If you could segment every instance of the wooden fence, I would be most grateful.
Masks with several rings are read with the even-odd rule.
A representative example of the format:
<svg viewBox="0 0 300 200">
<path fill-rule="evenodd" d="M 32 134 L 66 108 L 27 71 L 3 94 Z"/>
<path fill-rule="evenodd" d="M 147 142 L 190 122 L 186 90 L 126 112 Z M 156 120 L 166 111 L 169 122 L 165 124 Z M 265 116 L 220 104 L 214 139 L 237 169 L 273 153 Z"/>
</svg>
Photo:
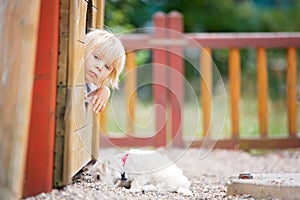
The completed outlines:
<svg viewBox="0 0 300 200">
<path fill-rule="evenodd" d="M 128 122 L 126 136 L 117 138 L 108 136 L 104 134 L 101 138 L 100 142 L 103 147 L 112 145 L 121 146 L 162 146 L 166 145 L 167 132 L 166 127 L 168 120 L 171 121 L 171 126 L 172 142 L 173 146 L 182 146 L 189 145 L 192 147 L 201 147 L 203 144 L 203 140 L 198 140 L 190 142 L 183 140 L 182 133 L 182 122 L 183 117 L 182 106 L 184 99 L 184 93 L 183 76 L 177 76 L 184 73 L 184 67 L 183 52 L 184 48 L 201 45 L 206 53 L 199 55 L 200 62 L 201 84 L 201 103 L 203 120 L 203 135 L 206 136 L 206 141 L 210 139 L 210 132 L 211 120 L 212 98 L 209 92 L 212 88 L 212 62 L 211 58 L 212 52 L 216 49 L 229 49 L 229 62 L 228 60 L 231 133 L 230 139 L 219 140 L 215 142 L 215 147 L 220 148 L 239 148 L 243 149 L 258 148 L 289 148 L 300 147 L 300 140 L 297 133 L 297 49 L 300 45 L 300 33 L 294 33 L 182 33 L 183 29 L 182 15 L 177 12 L 171 12 L 170 14 L 158 13 L 154 15 L 153 20 L 154 29 L 152 34 L 132 34 L 121 36 L 128 53 L 126 70 L 130 70 L 135 68 L 135 50 L 146 49 L 151 49 L 153 54 L 152 58 L 153 68 L 152 72 L 153 88 L 153 104 L 159 104 L 166 110 L 169 104 L 171 108 L 171 118 L 167 119 L 163 111 L 157 108 L 155 121 L 157 129 L 156 135 L 146 138 L 141 138 L 133 134 L 134 127 L 135 111 L 137 99 L 135 91 L 137 84 L 133 73 L 125 79 L 126 99 L 128 103 Z M 279 139 L 270 138 L 268 132 L 268 80 L 267 61 L 266 50 L 273 48 L 286 48 L 286 59 L 287 73 L 286 78 L 288 130 L 288 137 Z M 241 95 L 241 62 L 240 49 L 249 48 L 256 49 L 258 114 L 259 131 L 260 137 L 257 139 L 244 139 L 240 137 L 240 109 L 239 107 Z M 107 130 L 106 124 L 102 124 L 102 130 Z M 185 40 L 182 35 L 191 39 L 192 40 Z M 102 116 L 102 120 L 106 122 L 105 116 Z M 168 66 L 169 67 L 159 67 L 155 65 Z M 171 81 L 167 83 L 168 76 Z"/>
</svg>

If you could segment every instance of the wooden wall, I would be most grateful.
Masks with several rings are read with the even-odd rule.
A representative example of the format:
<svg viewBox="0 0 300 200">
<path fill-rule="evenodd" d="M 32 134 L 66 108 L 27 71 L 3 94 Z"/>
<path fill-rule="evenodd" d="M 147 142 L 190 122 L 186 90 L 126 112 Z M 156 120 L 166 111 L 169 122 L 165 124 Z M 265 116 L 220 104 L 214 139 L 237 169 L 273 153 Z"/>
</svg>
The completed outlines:
<svg viewBox="0 0 300 200">
<path fill-rule="evenodd" d="M 94 27 L 98 24 L 103 24 L 103 14 L 102 14 L 97 14 L 98 6 L 103 13 L 103 9 L 104 1 L 98 1 L 92 0 L 88 1 L 82 0 L 76 0 L 72 1 L 64 0 L 61 3 L 60 13 L 61 17 L 60 23 L 60 27 L 58 75 L 57 86 L 58 90 L 57 94 L 56 125 L 55 163 L 54 180 L 54 186 L 60 186 L 65 185 L 71 182 L 71 178 L 84 166 L 90 161 L 97 157 L 99 148 L 99 135 L 97 123 L 93 123 L 93 119 L 98 118 L 92 114 L 90 106 L 85 106 L 84 101 L 84 88 L 85 84 L 84 77 L 84 63 L 83 59 L 84 53 L 84 42 L 86 31 L 90 28 Z"/>
<path fill-rule="evenodd" d="M 27 1 L 5 0 L 0 2 L 0 53 L 0 91 L 0 139 L 0 199 L 18 199 L 22 197 L 22 191 L 23 179 L 25 168 L 25 160 L 30 116 L 30 112 L 32 97 L 32 92 L 37 35 L 38 23 L 40 8 L 40 1 Z"/>
</svg>

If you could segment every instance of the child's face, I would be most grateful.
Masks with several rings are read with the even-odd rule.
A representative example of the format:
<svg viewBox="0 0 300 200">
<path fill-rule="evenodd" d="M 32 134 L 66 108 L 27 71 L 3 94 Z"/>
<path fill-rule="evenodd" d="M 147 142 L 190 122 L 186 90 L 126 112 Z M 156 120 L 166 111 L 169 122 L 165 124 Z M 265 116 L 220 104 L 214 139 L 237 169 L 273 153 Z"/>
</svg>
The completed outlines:
<svg viewBox="0 0 300 200">
<path fill-rule="evenodd" d="M 88 55 L 87 56 L 85 60 L 85 81 L 87 82 L 91 82 L 98 86 L 102 84 L 105 79 L 108 78 L 108 77 L 113 70 L 113 68 L 110 64 L 106 63 L 105 62 L 105 61 L 101 59 L 100 54 L 99 52 L 95 51 Z"/>
</svg>

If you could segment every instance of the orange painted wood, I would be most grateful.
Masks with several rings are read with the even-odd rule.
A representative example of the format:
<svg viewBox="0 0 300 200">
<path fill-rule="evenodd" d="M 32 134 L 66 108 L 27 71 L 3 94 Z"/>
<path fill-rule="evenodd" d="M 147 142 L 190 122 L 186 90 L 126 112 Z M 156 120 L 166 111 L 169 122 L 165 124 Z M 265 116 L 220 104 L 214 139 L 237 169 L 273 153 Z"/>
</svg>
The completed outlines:
<svg viewBox="0 0 300 200">
<path fill-rule="evenodd" d="M 104 147 L 144 147 L 153 147 L 155 143 L 156 137 L 156 136 L 149 137 L 145 138 L 136 137 L 132 136 L 123 137 L 115 138 L 111 137 L 109 138 L 105 136 L 107 135 L 101 135 L 100 140 L 100 144 L 101 148 Z"/>
<path fill-rule="evenodd" d="M 287 50 L 287 72 L 286 76 L 287 84 L 287 95 L 288 115 L 288 128 L 289 134 L 292 138 L 297 136 L 297 86 L 297 51 L 295 47 L 289 47 Z"/>
<path fill-rule="evenodd" d="M 31 110 L 31 117 L 29 135 L 25 177 L 24 184 L 24 197 L 35 195 L 44 192 L 48 192 L 52 190 L 53 173 L 55 126 L 56 92 L 56 83 L 58 59 L 58 46 L 59 12 L 59 0 L 51 1 L 43 0 L 41 3 L 41 8 L 38 34 L 38 38 L 35 68 L 35 72 L 33 92 L 33 98 Z"/>
<path fill-rule="evenodd" d="M 167 109 L 167 53 L 165 48 L 153 48 L 153 67 L 152 71 L 153 81 L 153 100 L 154 104 L 158 105 L 156 108 L 156 116 L 155 120 L 156 132 L 155 138 L 156 138 L 154 145 L 158 147 L 166 145 L 166 123 L 167 119 L 166 115 Z M 158 29 L 166 27 L 166 16 L 163 12 L 158 12 L 153 16 L 154 27 L 158 27 L 154 31 L 154 38 L 162 38 L 166 37 L 166 29 Z"/>
<path fill-rule="evenodd" d="M 183 121 L 183 114 L 182 110 L 184 106 L 184 71 L 183 48 L 179 46 L 170 46 L 168 52 L 169 56 L 170 78 L 170 88 L 169 95 L 170 93 L 171 113 L 171 121 L 172 143 L 173 146 L 182 147 L 183 145 L 183 135 L 182 131 Z M 168 33 L 168 38 L 173 39 L 181 39 L 182 37 L 183 25 L 182 18 L 183 18 L 181 13 L 174 11 L 168 15 L 168 26 L 169 30 Z"/>
<path fill-rule="evenodd" d="M 0 1 L 1 16 L 0 21 L 1 26 L 0 35 L 0 87 L 0 159 L 0 199 L 22 199 L 23 187 L 26 164 L 27 145 L 29 132 L 34 76 L 38 30 L 40 7 L 40 1 L 21 1 L 12 0 L 8 1 Z M 37 155 L 41 149 L 36 149 Z"/>
<path fill-rule="evenodd" d="M 136 67 L 135 58 L 135 52 L 129 52 L 128 51 L 127 56 L 125 71 L 125 97 L 127 112 L 127 133 L 130 134 L 134 134 L 135 120 L 135 112 L 137 97 L 136 89 L 137 81 L 137 75 L 135 67 Z"/>
<path fill-rule="evenodd" d="M 258 109 L 259 127 L 260 137 L 265 138 L 267 137 L 268 131 L 268 80 L 267 63 L 266 52 L 265 48 L 257 48 L 257 89 L 258 95 L 257 93 L 258 99 Z"/>
<path fill-rule="evenodd" d="M 99 117 L 100 130 L 102 134 L 107 134 L 107 124 L 108 122 L 107 117 L 107 113 L 109 108 L 109 104 L 107 104 L 105 109 L 100 112 Z"/>
<path fill-rule="evenodd" d="M 200 79 L 201 86 L 200 84 L 201 90 L 201 99 L 202 107 L 203 127 L 203 136 L 211 135 L 210 134 L 210 129 L 211 119 L 212 113 L 211 115 L 212 103 L 212 66 L 211 49 L 209 48 L 203 48 L 200 57 L 200 75 L 201 81 Z"/>
<path fill-rule="evenodd" d="M 233 139 L 239 138 L 240 129 L 239 128 L 239 123 L 240 117 L 239 113 L 240 95 L 240 54 L 239 49 L 235 48 L 231 48 L 229 54 L 229 71 L 230 91 L 230 103 L 231 117 L 231 121 L 232 135 Z"/>
<path fill-rule="evenodd" d="M 94 28 L 102 29 L 104 25 L 104 21 L 105 5 L 105 0 L 96 0 L 97 2 L 97 8 L 96 23 L 96 27 Z M 106 108 L 102 111 L 101 112 L 99 116 L 99 121 L 101 133 L 106 134 L 107 132 L 107 124 L 108 120 L 107 119 L 107 115 L 109 104 L 107 104 Z"/>
</svg>

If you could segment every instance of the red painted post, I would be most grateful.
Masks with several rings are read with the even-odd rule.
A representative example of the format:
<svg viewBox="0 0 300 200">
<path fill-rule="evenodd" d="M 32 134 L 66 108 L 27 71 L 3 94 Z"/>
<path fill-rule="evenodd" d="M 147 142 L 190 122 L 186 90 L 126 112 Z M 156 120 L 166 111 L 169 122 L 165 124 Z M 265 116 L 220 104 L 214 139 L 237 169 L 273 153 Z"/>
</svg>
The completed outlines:
<svg viewBox="0 0 300 200">
<path fill-rule="evenodd" d="M 156 129 L 155 142 L 154 146 L 158 147 L 166 145 L 166 123 L 167 119 L 166 115 L 167 109 L 166 110 L 167 104 L 167 70 L 166 72 L 167 66 L 167 54 L 166 50 L 161 47 L 153 48 L 153 100 L 155 105 L 161 105 L 156 107 Z M 157 39 L 166 37 L 166 17 L 164 13 L 159 12 L 154 15 L 153 19 L 154 27 L 155 27 L 154 32 L 154 38 Z"/>
<path fill-rule="evenodd" d="M 38 35 L 38 41 L 37 45 L 35 74 L 34 81 L 33 96 L 31 114 L 30 129 L 28 141 L 28 146 L 24 184 L 23 196 L 26 197 L 34 195 L 43 192 L 48 192 L 52 190 L 54 149 L 55 123 L 56 86 L 57 71 L 58 49 L 59 11 L 59 0 L 52 1 L 42 0 L 41 4 L 41 8 Z"/>
<path fill-rule="evenodd" d="M 184 102 L 184 67 L 183 52 L 183 48 L 180 44 L 180 40 L 184 41 L 182 34 L 183 29 L 182 14 L 178 12 L 174 11 L 169 14 L 168 19 L 168 29 L 169 27 L 168 35 L 170 39 L 178 40 L 178 45 L 174 45 L 169 47 L 169 55 L 170 77 L 170 94 L 172 118 L 172 142 L 173 146 L 178 146 L 182 147 L 183 145 L 182 127 L 183 123 L 182 110 Z"/>
</svg>

